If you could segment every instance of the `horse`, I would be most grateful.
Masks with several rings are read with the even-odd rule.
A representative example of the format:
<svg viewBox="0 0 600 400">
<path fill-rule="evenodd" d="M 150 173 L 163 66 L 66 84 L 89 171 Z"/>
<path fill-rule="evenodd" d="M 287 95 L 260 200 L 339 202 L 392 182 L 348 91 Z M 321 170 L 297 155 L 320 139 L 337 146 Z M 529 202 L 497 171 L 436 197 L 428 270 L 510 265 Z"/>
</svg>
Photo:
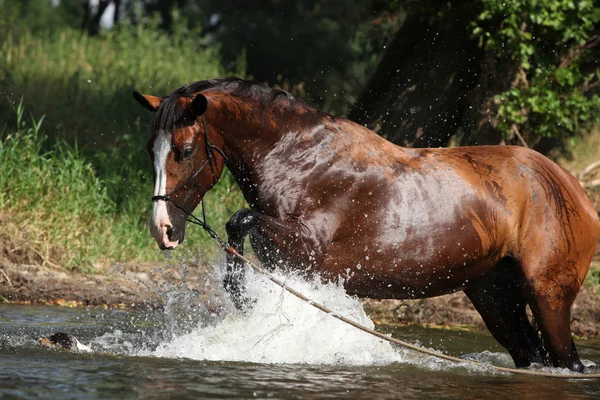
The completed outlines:
<svg viewBox="0 0 600 400">
<path fill-rule="evenodd" d="M 154 168 L 155 181 L 150 231 L 161 249 L 174 249 L 184 241 L 186 220 L 228 167 L 250 208 L 238 210 L 226 224 L 228 244 L 242 254 L 246 235 L 258 259 L 266 266 L 284 265 L 330 280 L 341 279 L 347 294 L 378 299 L 403 299 L 432 297 L 462 290 L 468 296 L 494 338 L 509 352 L 517 368 L 527 367 L 535 363 L 584 371 L 570 332 L 570 310 L 591 263 L 600 233 L 598 214 L 576 179 L 560 166 L 531 149 L 514 146 L 482 146 L 443 148 L 405 148 L 392 144 L 366 127 L 315 109 L 283 91 L 235 77 L 190 83 L 163 97 L 133 93 L 136 100 L 145 108 L 155 112 L 148 149 Z M 225 284 L 238 308 L 245 304 L 242 263 L 229 254 Z M 533 314 L 532 321 L 526 314 L 527 305 Z"/>
</svg>

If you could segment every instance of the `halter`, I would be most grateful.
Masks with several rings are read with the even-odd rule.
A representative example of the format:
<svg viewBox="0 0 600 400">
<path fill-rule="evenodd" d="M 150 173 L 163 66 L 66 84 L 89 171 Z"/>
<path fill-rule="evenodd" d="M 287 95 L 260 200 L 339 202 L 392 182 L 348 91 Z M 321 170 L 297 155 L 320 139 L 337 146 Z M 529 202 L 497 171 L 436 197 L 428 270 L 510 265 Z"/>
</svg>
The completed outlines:
<svg viewBox="0 0 600 400">
<path fill-rule="evenodd" d="M 213 161 L 216 162 L 214 159 L 213 151 L 215 151 L 221 155 L 227 163 L 228 158 L 221 149 L 210 143 L 208 133 L 207 127 L 204 115 L 201 116 L 204 129 L 205 148 L 207 157 L 206 160 L 199 169 L 194 172 L 185 182 L 166 195 L 156 195 L 151 198 L 152 202 L 160 201 L 171 202 L 174 206 L 182 211 L 188 216 L 187 221 L 194 224 L 200 225 L 210 236 L 218 241 L 224 249 L 228 250 L 229 246 L 223 239 L 221 239 L 218 235 L 206 222 L 206 215 L 203 198 L 201 201 L 202 209 L 202 219 L 195 216 L 190 212 L 174 201 L 171 197 L 182 189 L 192 181 L 208 166 L 210 167 L 213 183 L 217 180 L 213 166 Z"/>
</svg>

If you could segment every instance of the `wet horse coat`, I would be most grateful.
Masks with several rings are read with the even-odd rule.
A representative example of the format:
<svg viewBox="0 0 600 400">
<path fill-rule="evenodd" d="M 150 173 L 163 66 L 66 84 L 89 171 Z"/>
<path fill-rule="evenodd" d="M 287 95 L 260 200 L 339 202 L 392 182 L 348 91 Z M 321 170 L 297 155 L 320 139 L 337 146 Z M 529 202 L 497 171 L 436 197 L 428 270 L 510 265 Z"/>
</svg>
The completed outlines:
<svg viewBox="0 0 600 400">
<path fill-rule="evenodd" d="M 435 149 L 414 149 L 398 147 L 358 124 L 313 109 L 284 92 L 236 79 L 197 82 L 181 87 L 165 98 L 135 94 L 136 99 L 148 109 L 157 111 L 149 147 L 156 175 L 155 194 L 151 231 L 161 248 L 173 248 L 183 241 L 187 211 L 191 212 L 217 181 L 225 165 L 234 176 L 251 209 L 237 211 L 226 226 L 230 244 L 241 252 L 247 234 L 260 261 L 269 266 L 284 264 L 319 274 L 328 280 L 342 278 L 348 293 L 367 298 L 424 298 L 464 290 L 497 340 L 509 351 L 518 367 L 537 362 L 583 370 L 570 335 L 570 308 L 588 270 L 600 232 L 597 213 L 575 178 L 539 153 L 519 147 L 491 146 Z M 226 283 L 239 306 L 243 302 L 241 265 L 231 257 Z M 526 316 L 525 306 L 530 305 L 542 335 Z"/>
</svg>

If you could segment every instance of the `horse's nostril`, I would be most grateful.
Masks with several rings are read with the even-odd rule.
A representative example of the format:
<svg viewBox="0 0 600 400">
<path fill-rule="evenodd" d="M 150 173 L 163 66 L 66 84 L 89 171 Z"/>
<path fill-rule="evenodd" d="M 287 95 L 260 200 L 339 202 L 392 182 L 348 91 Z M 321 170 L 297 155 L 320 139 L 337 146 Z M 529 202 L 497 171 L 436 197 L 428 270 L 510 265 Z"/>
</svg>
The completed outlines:
<svg viewBox="0 0 600 400">
<path fill-rule="evenodd" d="M 167 234 L 167 238 L 168 236 L 169 240 L 172 240 L 174 229 L 172 227 L 168 227 L 166 232 Z"/>
</svg>

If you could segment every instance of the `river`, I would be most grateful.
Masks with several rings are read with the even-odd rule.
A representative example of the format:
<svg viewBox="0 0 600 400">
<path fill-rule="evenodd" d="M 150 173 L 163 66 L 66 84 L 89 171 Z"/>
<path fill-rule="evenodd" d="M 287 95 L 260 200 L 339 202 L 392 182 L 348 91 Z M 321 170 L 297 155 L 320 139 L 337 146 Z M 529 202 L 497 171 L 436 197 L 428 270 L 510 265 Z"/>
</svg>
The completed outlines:
<svg viewBox="0 0 600 400">
<path fill-rule="evenodd" d="M 495 372 L 485 367 L 454 364 L 395 347 L 332 318 L 288 295 L 256 276 L 249 283 L 249 294 L 257 299 L 253 309 L 243 313 L 224 305 L 196 304 L 193 296 L 172 294 L 164 311 L 131 311 L 40 306 L 0 305 L 0 398 L 96 399 L 105 398 L 179 399 L 194 398 L 366 398 L 445 399 L 512 398 L 527 399 L 600 398 L 600 380 L 573 380 L 518 376 Z M 384 326 L 377 329 L 403 339 L 455 355 L 504 366 L 513 366 L 510 358 L 489 334 L 469 331 Z M 373 326 L 357 300 L 344 294 L 340 286 L 309 283 L 287 276 L 288 283 L 344 315 L 367 325 Z M 38 339 L 54 332 L 70 332 L 94 350 L 90 353 L 48 349 L 38 345 Z M 598 373 L 592 362 L 600 363 L 600 341 L 577 341 L 580 357 Z"/>
</svg>

